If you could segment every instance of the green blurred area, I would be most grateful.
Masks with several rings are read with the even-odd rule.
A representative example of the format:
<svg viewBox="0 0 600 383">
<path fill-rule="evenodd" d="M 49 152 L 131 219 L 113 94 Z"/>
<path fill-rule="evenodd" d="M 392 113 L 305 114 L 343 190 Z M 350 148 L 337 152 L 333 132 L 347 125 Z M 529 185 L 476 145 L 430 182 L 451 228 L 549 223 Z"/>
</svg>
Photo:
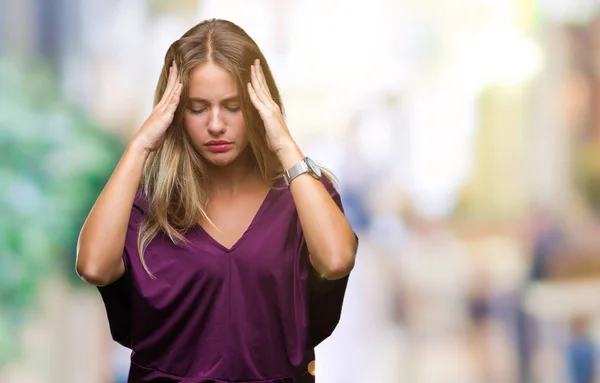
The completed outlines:
<svg viewBox="0 0 600 383">
<path fill-rule="evenodd" d="M 39 61 L 33 62 L 2 58 L 0 62 L 0 311 L 0 367 L 18 354 L 18 326 L 34 313 L 37 293 L 43 288 L 45 278 L 59 273 L 67 275 L 67 279 L 75 285 L 82 286 L 74 270 L 77 237 L 82 224 L 119 158 L 124 146 L 120 139 L 102 130 L 85 114 L 64 101 L 52 67 Z"/>
</svg>

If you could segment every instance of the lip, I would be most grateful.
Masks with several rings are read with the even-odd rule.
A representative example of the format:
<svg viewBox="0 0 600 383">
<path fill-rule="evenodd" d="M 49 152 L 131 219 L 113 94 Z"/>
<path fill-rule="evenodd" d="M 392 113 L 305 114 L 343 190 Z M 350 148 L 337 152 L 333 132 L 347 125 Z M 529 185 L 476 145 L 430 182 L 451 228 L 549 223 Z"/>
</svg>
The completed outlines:
<svg viewBox="0 0 600 383">
<path fill-rule="evenodd" d="M 224 152 L 228 150 L 232 147 L 232 143 L 229 142 L 224 140 L 212 140 L 208 142 L 205 145 L 209 151 L 213 152 L 218 153 Z"/>
</svg>

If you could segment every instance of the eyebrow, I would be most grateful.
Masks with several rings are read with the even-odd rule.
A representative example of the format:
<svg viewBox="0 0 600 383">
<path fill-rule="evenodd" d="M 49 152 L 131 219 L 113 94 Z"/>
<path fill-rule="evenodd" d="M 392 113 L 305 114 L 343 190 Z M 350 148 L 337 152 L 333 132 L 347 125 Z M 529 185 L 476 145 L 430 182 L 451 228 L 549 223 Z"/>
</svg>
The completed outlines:
<svg viewBox="0 0 600 383">
<path fill-rule="evenodd" d="M 221 103 L 235 102 L 239 102 L 239 97 L 240 96 L 236 95 L 234 96 L 230 96 L 225 98 L 221 100 Z M 198 102 L 208 104 L 211 102 L 207 100 L 199 97 L 191 97 L 190 96 L 189 101 L 194 102 Z"/>
</svg>

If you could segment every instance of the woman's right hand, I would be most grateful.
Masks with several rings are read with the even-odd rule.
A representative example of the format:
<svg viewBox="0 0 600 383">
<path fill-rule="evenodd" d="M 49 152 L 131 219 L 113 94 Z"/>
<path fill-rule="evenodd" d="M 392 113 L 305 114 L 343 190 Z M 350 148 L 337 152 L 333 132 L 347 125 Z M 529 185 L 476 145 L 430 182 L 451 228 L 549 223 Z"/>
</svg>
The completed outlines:
<svg viewBox="0 0 600 383">
<path fill-rule="evenodd" d="M 183 86 L 179 80 L 178 70 L 175 61 L 169 69 L 169 75 L 166 87 L 161 100 L 153 109 L 152 112 L 140 129 L 135 138 L 145 151 L 151 152 L 157 149 L 162 142 L 166 131 L 172 122 L 178 105 L 180 100 L 181 91 Z"/>
</svg>

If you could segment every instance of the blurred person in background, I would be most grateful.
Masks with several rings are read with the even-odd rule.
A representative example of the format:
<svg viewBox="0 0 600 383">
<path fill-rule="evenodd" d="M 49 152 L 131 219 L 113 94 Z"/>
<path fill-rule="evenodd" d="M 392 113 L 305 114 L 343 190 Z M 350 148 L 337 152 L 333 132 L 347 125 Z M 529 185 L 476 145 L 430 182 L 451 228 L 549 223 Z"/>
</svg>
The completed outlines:
<svg viewBox="0 0 600 383">
<path fill-rule="evenodd" d="M 540 206 L 532 210 L 529 226 L 525 231 L 527 233 L 525 241 L 531 254 L 529 269 L 519 291 L 520 296 L 526 296 L 527 290 L 531 284 L 549 280 L 551 276 L 552 263 L 557 258 L 559 249 L 565 246 L 566 234 L 558 217 Z M 516 351 L 518 356 L 519 372 L 519 382 L 530 382 L 535 375 L 534 362 L 539 344 L 539 320 L 528 313 L 524 303 L 520 302 L 516 308 Z"/>
<path fill-rule="evenodd" d="M 132 350 L 129 382 L 217 382 L 244 381 L 277 383 L 314 382 L 315 346 L 330 336 L 339 321 L 349 274 L 353 268 L 358 241 L 343 213 L 340 195 L 319 167 L 298 148 L 285 123 L 280 95 L 268 65 L 258 46 L 240 27 L 228 21 L 211 19 L 196 25 L 168 48 L 156 91 L 154 109 L 128 147 L 92 209 L 80 233 L 76 270 L 83 280 L 98 287 L 106 308 L 113 339 Z"/>
<path fill-rule="evenodd" d="M 566 348 L 566 357 L 569 375 L 573 383 L 593 383 L 597 381 L 596 367 L 597 351 L 595 343 L 590 333 L 590 317 L 579 317 L 573 319 L 570 324 L 571 335 Z"/>
</svg>

